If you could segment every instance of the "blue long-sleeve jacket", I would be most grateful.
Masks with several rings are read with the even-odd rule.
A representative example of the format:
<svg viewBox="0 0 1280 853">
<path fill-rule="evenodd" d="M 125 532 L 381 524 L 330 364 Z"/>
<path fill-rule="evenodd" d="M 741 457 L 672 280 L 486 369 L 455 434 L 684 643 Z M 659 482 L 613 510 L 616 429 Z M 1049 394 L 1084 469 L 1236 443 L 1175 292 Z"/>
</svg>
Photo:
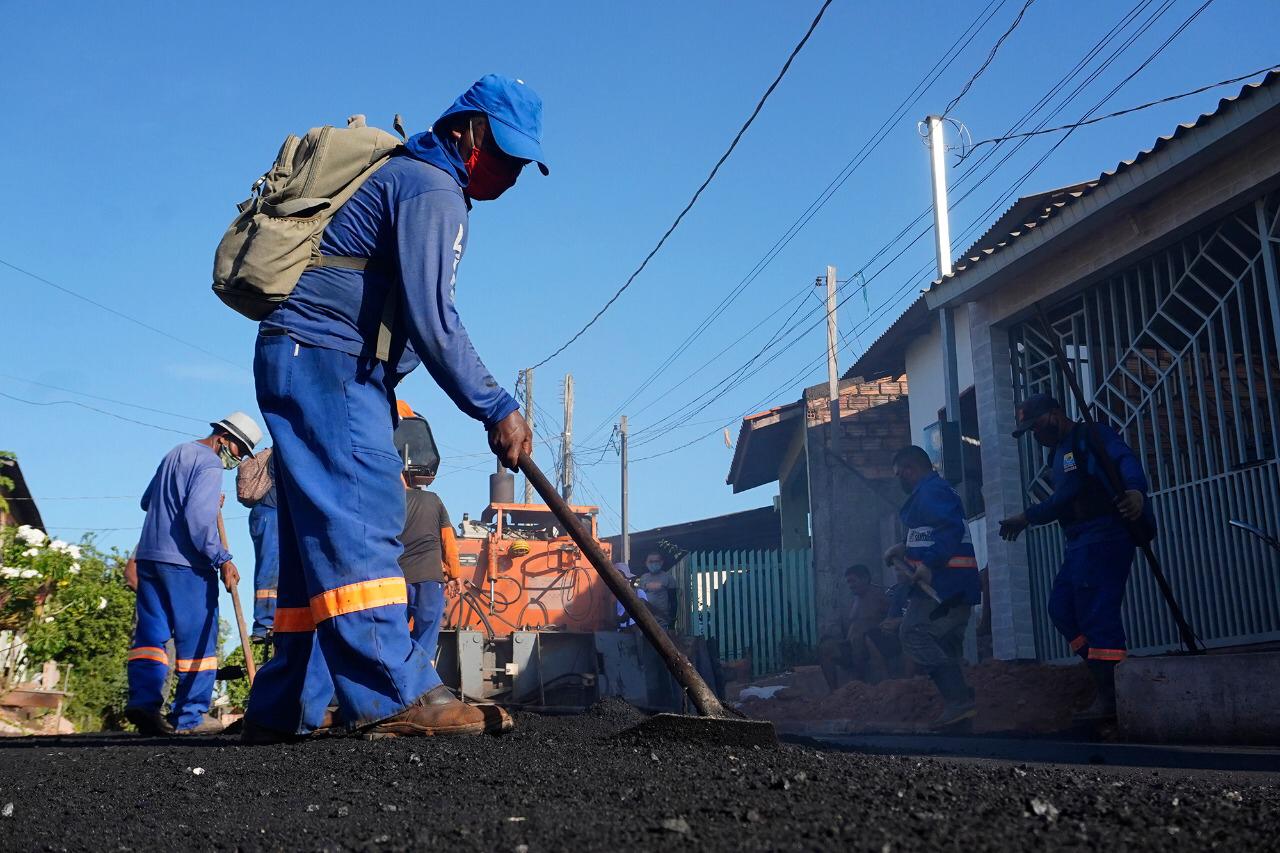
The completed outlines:
<svg viewBox="0 0 1280 853">
<path fill-rule="evenodd" d="M 217 517 L 220 507 L 223 467 L 217 454 L 209 448 L 196 442 L 188 442 L 175 447 L 163 458 L 141 500 L 141 506 L 146 516 L 135 555 L 137 559 L 162 562 L 205 570 L 216 568 L 233 558 L 222 545 L 217 527 Z"/>
<path fill-rule="evenodd" d="M 935 472 L 925 477 L 917 486 L 901 509 L 899 517 L 906 530 L 906 561 L 914 566 L 925 565 L 931 570 L 933 587 L 943 600 L 962 593 L 965 603 L 975 605 L 981 603 L 981 588 L 975 554 L 965 517 L 962 500 L 954 488 Z"/>
<path fill-rule="evenodd" d="M 518 404 L 496 381 L 478 355 L 454 305 L 456 271 L 467 242 L 468 208 L 462 189 L 466 176 L 453 148 L 446 149 L 430 132 L 412 138 L 406 152 L 395 155 L 368 179 L 327 225 L 320 246 L 321 254 L 370 259 L 364 271 L 327 267 L 306 270 L 289 298 L 262 322 L 262 328 L 280 329 L 304 343 L 373 359 L 385 301 L 394 291 L 397 303 L 389 363 L 400 377 L 423 362 L 434 379 L 464 413 L 490 427 L 518 409 Z"/>
<path fill-rule="evenodd" d="M 1114 494 L 1100 464 L 1089 449 L 1085 424 L 1077 425 L 1054 449 L 1051 472 L 1052 495 L 1046 500 L 1028 507 L 1025 514 L 1029 524 L 1036 525 L 1059 521 L 1069 546 L 1129 538 L 1119 514 L 1113 507 Z M 1126 490 L 1137 490 L 1147 496 L 1149 485 L 1140 462 L 1115 429 L 1099 423 L 1096 428 L 1108 455 L 1115 462 Z M 1149 524 L 1155 522 L 1149 500 L 1143 510 Z"/>
</svg>

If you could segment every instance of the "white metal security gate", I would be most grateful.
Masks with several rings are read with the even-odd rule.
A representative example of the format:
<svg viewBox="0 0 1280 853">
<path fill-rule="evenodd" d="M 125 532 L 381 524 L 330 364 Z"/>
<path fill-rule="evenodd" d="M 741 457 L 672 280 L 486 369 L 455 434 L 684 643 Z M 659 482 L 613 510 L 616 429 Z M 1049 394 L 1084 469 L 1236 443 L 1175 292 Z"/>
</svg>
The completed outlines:
<svg viewBox="0 0 1280 853">
<path fill-rule="evenodd" d="M 1145 464 L 1160 532 L 1155 548 L 1189 621 L 1209 646 L 1280 638 L 1280 556 L 1227 523 L 1232 518 L 1246 519 L 1275 532 L 1280 521 L 1280 292 L 1277 271 L 1280 242 L 1280 194 L 1272 193 L 1197 233 L 1055 306 L 1048 314 L 1098 418 L 1117 427 Z M 1042 608 L 1063 553 L 1057 525 L 1031 531 L 1028 540 L 1037 654 L 1043 660 L 1070 654 Z M 1123 615 L 1131 649 L 1159 649 L 1177 646 L 1178 637 L 1149 571 L 1141 564 L 1133 571 Z M 1049 392 L 1075 409 L 1037 321 L 1012 328 L 1015 395 Z M 1029 500 L 1047 495 L 1047 455 L 1028 434 L 1021 442 L 1023 485 Z"/>
</svg>

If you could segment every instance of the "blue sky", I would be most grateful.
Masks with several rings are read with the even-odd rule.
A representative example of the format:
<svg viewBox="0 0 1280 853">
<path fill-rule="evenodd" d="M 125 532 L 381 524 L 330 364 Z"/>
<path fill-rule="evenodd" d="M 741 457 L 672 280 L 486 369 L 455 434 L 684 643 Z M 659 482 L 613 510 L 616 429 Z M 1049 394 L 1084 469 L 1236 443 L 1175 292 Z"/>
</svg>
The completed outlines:
<svg viewBox="0 0 1280 853">
<path fill-rule="evenodd" d="M 283 136 L 360 112 L 386 128 L 400 111 L 411 131 L 422 129 L 475 78 L 491 70 L 523 78 L 544 96 L 550 178 L 530 173 L 500 202 L 477 204 L 458 284 L 459 310 L 492 371 L 511 389 L 517 370 L 542 359 L 585 322 L 643 258 L 716 161 L 816 12 L 819 2 L 686 2 L 476 5 L 406 4 L 370 15 L 336 3 L 102 4 L 7 4 L 0 42 L 1 168 L 6 187 L 0 258 L 211 352 L 185 346 L 0 265 L 0 304 L 5 342 L 0 377 L 0 396 L 0 448 L 17 451 L 52 533 L 73 539 L 92 527 L 106 546 L 130 546 L 142 519 L 135 503 L 163 452 L 232 409 L 256 412 L 249 366 L 255 325 L 224 308 L 207 289 L 213 248 L 255 176 L 268 166 Z M 602 530 L 617 532 L 617 456 L 607 444 L 615 410 L 757 263 L 845 166 L 955 39 L 985 9 L 993 17 L 815 216 L 647 391 L 629 404 L 637 459 L 701 441 L 632 466 L 632 526 L 637 529 L 769 504 L 772 486 L 733 496 L 724 482 L 731 456 L 717 430 L 758 408 L 789 402 L 824 376 L 822 332 L 811 282 L 830 264 L 851 275 L 929 204 L 928 165 L 915 122 L 954 98 L 1018 11 L 1020 0 L 875 4 L 838 0 L 719 176 L 660 254 L 599 324 L 536 375 L 540 435 L 558 443 L 561 377 L 574 373 L 581 500 L 603 504 Z M 977 140 L 1002 134 L 1134 6 L 1129 2 L 1039 0 L 953 114 Z M 1101 109 L 1111 111 L 1261 68 L 1280 59 L 1272 0 L 1219 0 Z M 1077 131 L 1020 188 L 1027 193 L 1096 176 L 1239 89 L 1235 85 Z M 403 383 L 401 395 L 430 417 L 445 458 L 438 487 L 455 519 L 483 509 L 491 466 L 480 426 L 460 415 L 421 370 Z M 842 369 L 903 309 L 932 261 L 927 235 L 841 309 Z M 1073 122 L 1143 61 L 1202 1 L 1175 0 L 1142 36 L 1049 124 Z M 952 213 L 957 251 L 994 218 L 982 215 L 1058 137 L 1031 141 Z M 740 369 L 803 301 L 796 318 L 811 316 L 766 365 Z M 246 574 L 252 561 L 243 509 L 227 509 L 233 548 Z M 687 403 L 728 376 L 743 381 L 701 410 Z M 1128 33 L 1163 6 L 1149 1 Z M 146 425 L 56 401 L 75 400 Z M 540 444 L 537 459 L 549 469 L 552 455 Z"/>
</svg>

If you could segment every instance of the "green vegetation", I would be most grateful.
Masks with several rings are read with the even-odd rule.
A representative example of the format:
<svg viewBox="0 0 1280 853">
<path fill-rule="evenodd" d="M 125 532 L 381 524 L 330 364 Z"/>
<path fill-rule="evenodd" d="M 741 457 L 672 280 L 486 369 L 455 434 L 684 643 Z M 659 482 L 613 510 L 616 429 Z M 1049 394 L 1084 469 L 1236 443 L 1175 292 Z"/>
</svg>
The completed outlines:
<svg viewBox="0 0 1280 853">
<path fill-rule="evenodd" d="M 105 554 L 96 548 L 90 536 L 77 545 L 49 538 L 41 531 L 25 526 L 0 528 L 0 630 L 9 631 L 26 643 L 25 660 L 29 670 L 37 670 L 46 659 L 56 661 L 65 674 L 70 666 L 70 697 L 65 716 L 83 731 L 119 726 L 127 694 L 125 663 L 132 632 L 134 599 L 123 578 L 124 557 L 117 553 Z M 15 673 L 0 673 L 0 689 L 9 686 L 4 679 L 15 680 Z"/>
</svg>

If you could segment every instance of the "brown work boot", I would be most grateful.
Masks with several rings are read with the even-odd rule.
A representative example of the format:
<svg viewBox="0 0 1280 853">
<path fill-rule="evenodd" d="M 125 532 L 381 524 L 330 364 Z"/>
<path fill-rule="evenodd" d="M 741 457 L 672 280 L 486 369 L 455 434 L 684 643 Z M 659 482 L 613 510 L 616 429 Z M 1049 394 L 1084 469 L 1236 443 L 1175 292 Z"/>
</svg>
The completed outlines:
<svg viewBox="0 0 1280 853">
<path fill-rule="evenodd" d="M 343 726 L 336 708 L 331 707 L 326 710 L 320 726 L 306 734 L 284 732 L 262 726 L 247 719 L 242 720 L 240 734 L 242 744 L 249 745 L 291 744 L 328 736 L 336 736 L 343 733 Z"/>
<path fill-rule="evenodd" d="M 124 716 L 137 730 L 139 734 L 146 736 L 156 736 L 169 735 L 174 733 L 173 727 L 160 711 L 135 707 L 125 709 Z"/>
<path fill-rule="evenodd" d="M 486 716 L 480 709 L 459 701 L 445 685 L 439 685 L 422 696 L 396 715 L 360 729 L 359 734 L 362 738 L 369 739 L 414 736 L 476 735 L 486 731 Z"/>
<path fill-rule="evenodd" d="M 513 718 L 507 711 L 499 706 L 491 704 L 482 704 L 473 706 L 483 714 L 485 726 L 484 731 L 489 734 L 498 735 L 512 731 L 515 726 Z"/>
<path fill-rule="evenodd" d="M 224 728 L 222 723 L 207 714 L 202 716 L 201 722 L 192 727 L 174 730 L 175 734 L 183 736 L 198 735 L 213 735 L 221 733 Z"/>
</svg>

